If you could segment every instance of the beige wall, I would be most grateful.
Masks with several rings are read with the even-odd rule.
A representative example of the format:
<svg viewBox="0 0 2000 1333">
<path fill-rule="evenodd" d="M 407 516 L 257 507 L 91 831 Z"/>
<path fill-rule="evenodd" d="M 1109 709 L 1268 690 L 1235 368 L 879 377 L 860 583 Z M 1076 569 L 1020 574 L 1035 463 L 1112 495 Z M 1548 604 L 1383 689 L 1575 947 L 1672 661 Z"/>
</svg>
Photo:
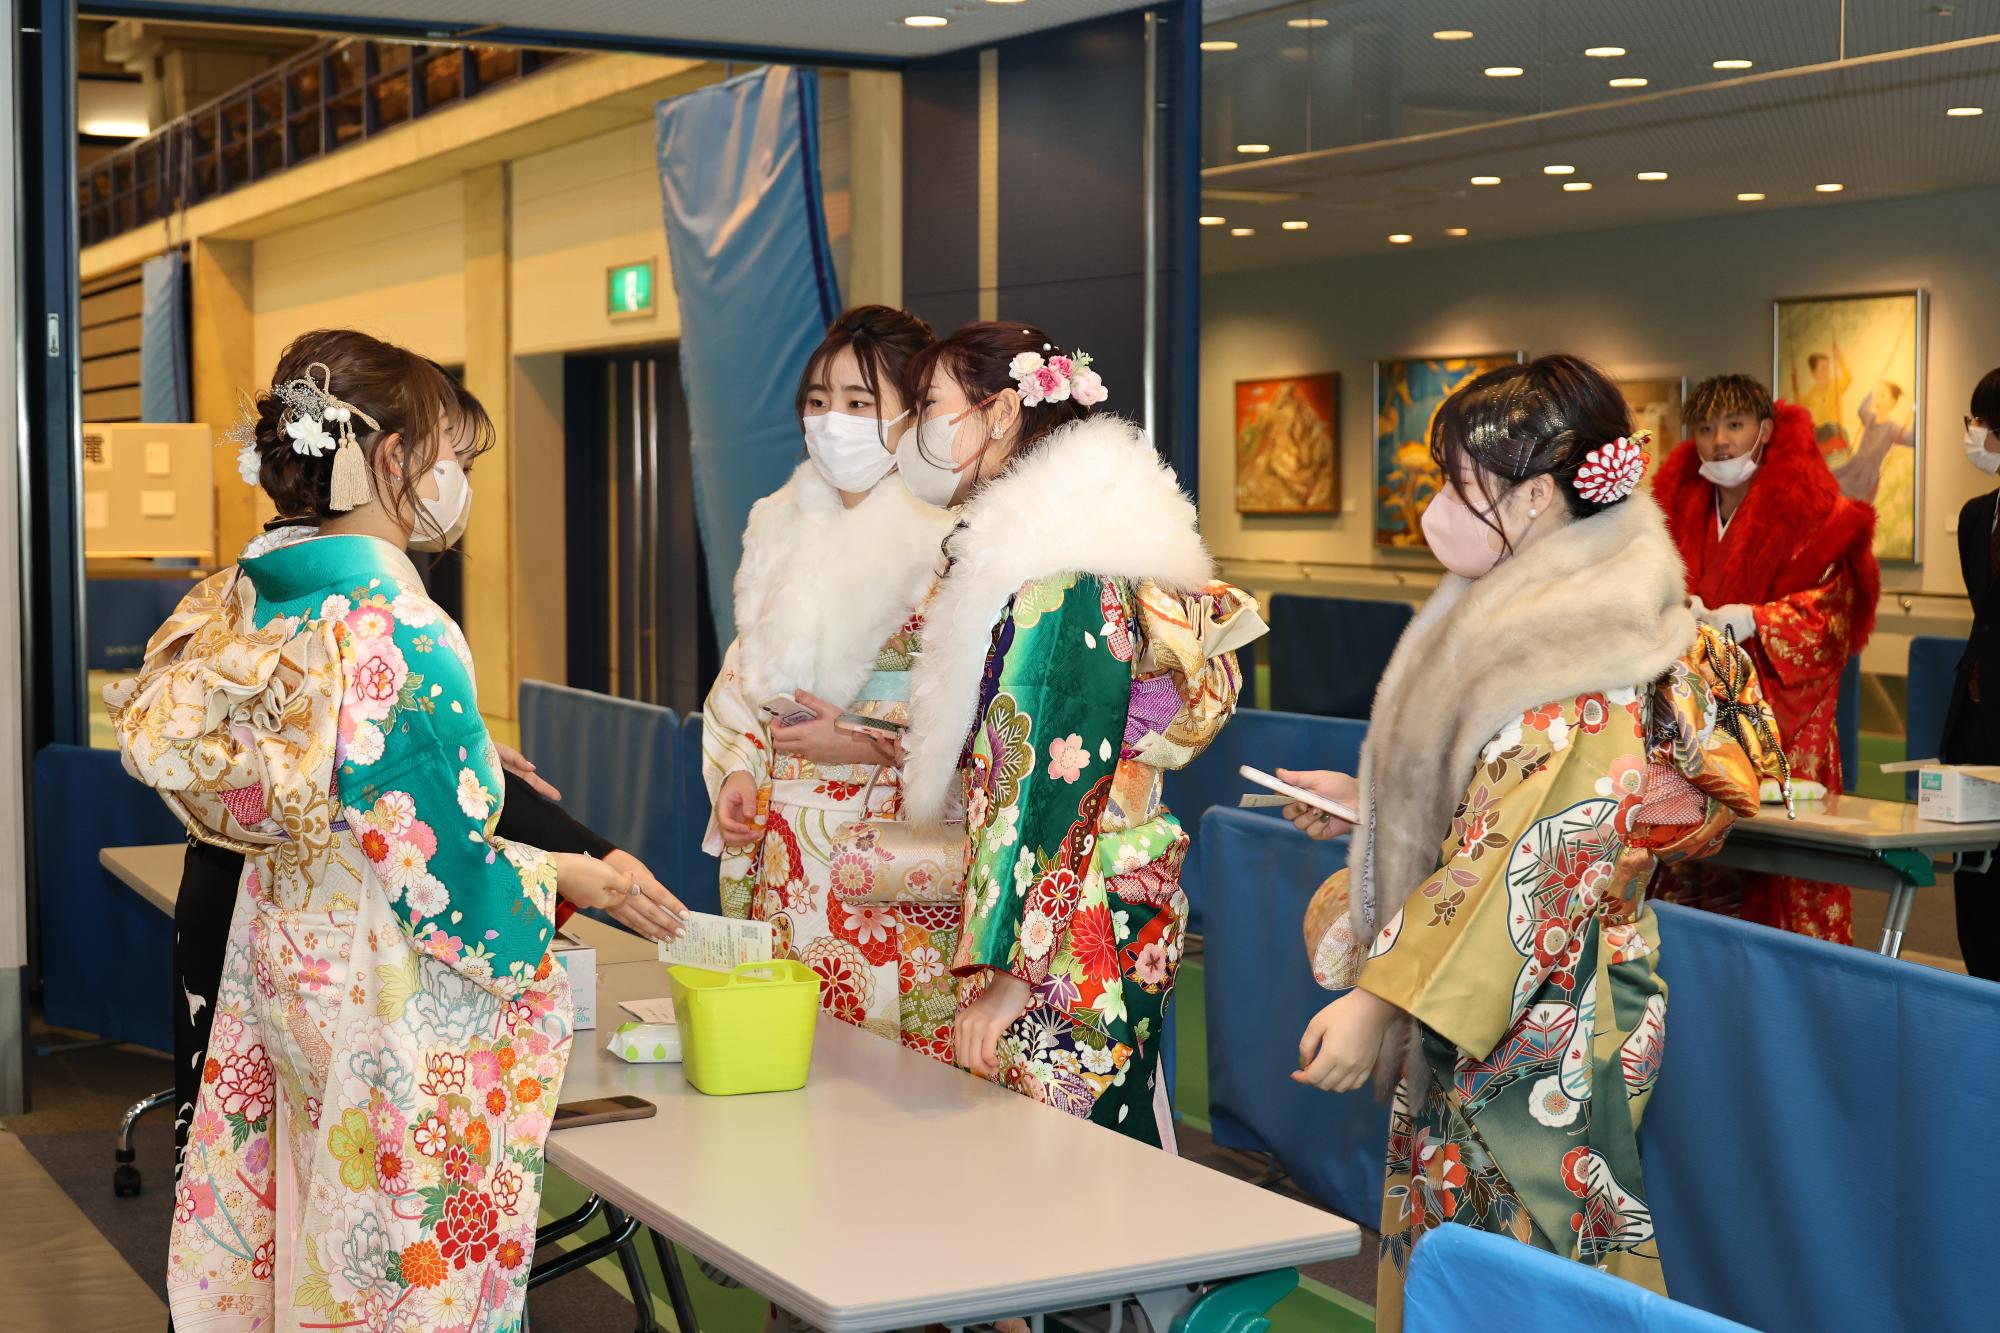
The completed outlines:
<svg viewBox="0 0 2000 1333">
<path fill-rule="evenodd" d="M 1990 220 L 2000 206 L 2000 190 L 1695 221 L 1524 241 L 1427 249 L 1206 278 L 1203 291 L 1201 496 L 1204 534 L 1231 574 L 1264 587 L 1414 596 L 1434 582 L 1435 565 L 1422 555 L 1395 557 L 1372 549 L 1371 378 L 1376 357 L 1509 351 L 1582 353 L 1620 376 L 1770 373 L 1774 297 L 1923 288 L 1930 298 L 1921 492 L 1921 565 L 1884 566 L 1881 632 L 1865 663 L 1870 670 L 1900 671 L 1909 633 L 1963 633 L 1970 620 L 1956 563 L 1955 522 L 1960 505 L 1991 482 L 1966 464 L 1958 445 L 1966 402 L 1978 377 L 2000 361 L 2000 271 L 1994 268 Z M 1342 513 L 1329 517 L 1267 518 L 1238 515 L 1233 502 L 1233 382 L 1329 369 L 1339 373 Z"/>
</svg>

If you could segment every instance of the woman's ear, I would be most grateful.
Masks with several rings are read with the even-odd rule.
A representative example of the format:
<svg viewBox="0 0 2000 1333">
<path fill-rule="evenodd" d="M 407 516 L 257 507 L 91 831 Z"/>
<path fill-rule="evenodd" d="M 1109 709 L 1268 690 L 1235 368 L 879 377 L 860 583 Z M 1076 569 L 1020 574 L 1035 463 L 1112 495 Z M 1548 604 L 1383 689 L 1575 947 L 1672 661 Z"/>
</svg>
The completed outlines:
<svg viewBox="0 0 2000 1333">
<path fill-rule="evenodd" d="M 1017 389 L 1011 387 L 1000 392 L 993 401 L 996 414 L 993 425 L 994 438 L 1003 438 L 1012 433 L 1020 421 L 1023 410 L 1021 397 Z"/>
<path fill-rule="evenodd" d="M 373 450 L 377 468 L 385 478 L 393 482 L 400 482 L 404 475 L 404 469 L 400 448 L 401 439 L 400 432 L 392 432 L 381 439 Z"/>
</svg>

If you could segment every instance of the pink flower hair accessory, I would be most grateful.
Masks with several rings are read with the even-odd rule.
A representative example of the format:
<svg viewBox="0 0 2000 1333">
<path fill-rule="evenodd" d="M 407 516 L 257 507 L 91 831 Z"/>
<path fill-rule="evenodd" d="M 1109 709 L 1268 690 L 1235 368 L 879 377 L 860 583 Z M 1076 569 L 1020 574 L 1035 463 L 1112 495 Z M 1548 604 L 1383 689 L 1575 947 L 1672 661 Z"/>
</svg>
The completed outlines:
<svg viewBox="0 0 2000 1333">
<path fill-rule="evenodd" d="M 1094 406 L 1108 398 L 1108 392 L 1098 374 L 1089 368 L 1093 360 L 1088 353 L 1079 350 L 1072 354 L 1057 352 L 1047 343 L 1042 350 L 1053 354 L 1047 357 L 1035 352 L 1020 352 L 1010 364 L 1010 374 L 1015 381 L 1024 406 L 1072 400 L 1085 407 Z"/>
<path fill-rule="evenodd" d="M 1645 449 L 1652 441 L 1651 431 L 1640 431 L 1602 445 L 1587 454 L 1574 480 L 1575 488 L 1584 499 L 1603 506 L 1630 496 L 1644 474 L 1649 462 Z"/>
</svg>

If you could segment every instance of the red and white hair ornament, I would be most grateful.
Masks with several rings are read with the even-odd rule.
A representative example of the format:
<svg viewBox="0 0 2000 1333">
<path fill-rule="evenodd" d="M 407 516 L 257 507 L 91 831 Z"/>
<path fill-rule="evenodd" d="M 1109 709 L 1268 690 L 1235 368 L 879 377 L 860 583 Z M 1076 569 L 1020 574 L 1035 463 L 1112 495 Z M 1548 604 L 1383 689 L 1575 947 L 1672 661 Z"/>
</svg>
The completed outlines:
<svg viewBox="0 0 2000 1333">
<path fill-rule="evenodd" d="M 1652 440 L 1651 431 L 1640 431 L 1602 445 L 1587 454 L 1574 480 L 1575 488 L 1584 499 L 1600 505 L 1606 505 L 1625 498 L 1632 493 L 1645 473 L 1649 460 L 1645 450 Z"/>
</svg>

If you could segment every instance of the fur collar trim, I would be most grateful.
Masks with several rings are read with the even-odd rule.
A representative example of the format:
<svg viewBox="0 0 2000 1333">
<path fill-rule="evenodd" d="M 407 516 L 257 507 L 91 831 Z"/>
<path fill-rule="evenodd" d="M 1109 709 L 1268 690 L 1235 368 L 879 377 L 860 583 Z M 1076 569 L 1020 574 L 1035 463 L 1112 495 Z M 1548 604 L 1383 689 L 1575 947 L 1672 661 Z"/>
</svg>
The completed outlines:
<svg viewBox="0 0 2000 1333">
<path fill-rule="evenodd" d="M 918 501 L 893 473 L 851 510 L 808 460 L 797 468 L 786 485 L 753 506 L 744 537 L 743 556 L 734 584 L 739 663 L 745 692 L 753 706 L 774 694 L 805 689 L 845 708 L 872 672 L 881 646 L 922 602 L 936 576 L 951 515 Z"/>
<path fill-rule="evenodd" d="M 946 546 L 950 564 L 926 619 L 923 650 L 914 669 L 909 754 L 904 771 L 905 807 L 911 821 L 933 824 L 945 817 L 964 743 L 972 728 L 994 627 L 1024 584 L 1053 575 L 1076 573 L 1155 583 L 1182 591 L 1196 591 L 1214 580 L 1214 564 L 1199 538 L 1196 508 L 1139 427 L 1118 417 L 1095 416 L 1060 429 L 1017 466 L 974 492 Z"/>
<path fill-rule="evenodd" d="M 1364 949 L 1436 867 L 1440 849 L 1483 750 L 1495 736 L 1533 707 L 1586 693 L 1644 685 L 1665 672 L 1696 638 L 1696 623 L 1684 603 L 1683 570 L 1655 503 L 1641 495 L 1551 533 L 1475 582 L 1448 574 L 1400 639 L 1376 694 L 1358 776 L 1364 811 L 1350 859 L 1361 879 L 1350 899 L 1354 937 Z M 1400 1047 L 1384 1056 L 1401 1061 Z"/>
</svg>

